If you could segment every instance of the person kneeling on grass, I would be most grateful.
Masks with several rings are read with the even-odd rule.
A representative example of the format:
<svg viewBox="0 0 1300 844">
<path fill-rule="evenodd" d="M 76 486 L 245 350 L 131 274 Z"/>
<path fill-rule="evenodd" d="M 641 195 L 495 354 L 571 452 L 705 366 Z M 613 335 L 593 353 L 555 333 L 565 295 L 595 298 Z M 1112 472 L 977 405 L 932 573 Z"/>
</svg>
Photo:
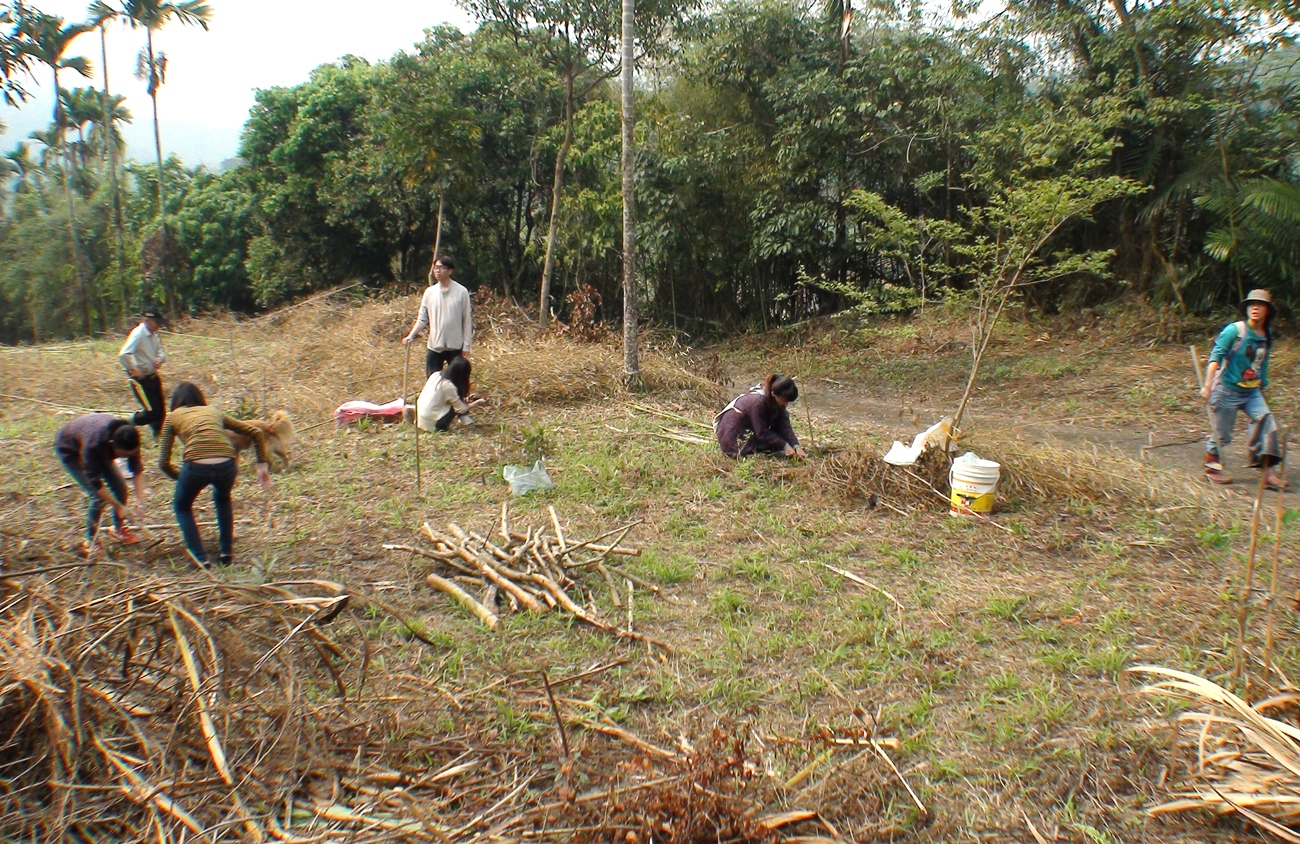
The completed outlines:
<svg viewBox="0 0 1300 844">
<path fill-rule="evenodd" d="M 128 421 L 103 413 L 93 413 L 76 418 L 60 429 L 55 437 L 55 450 L 65 469 L 90 497 L 82 552 L 88 557 L 94 556 L 100 518 L 105 505 L 112 507 L 114 526 L 106 532 L 123 544 L 134 544 L 139 540 L 127 525 L 127 486 L 115 463 L 116 458 L 125 458 L 132 473 L 138 507 L 146 498 L 140 454 L 140 441 L 137 429 Z"/>
<path fill-rule="evenodd" d="M 435 372 L 429 376 L 417 401 L 417 423 L 422 430 L 448 431 L 453 421 L 458 419 L 465 424 L 475 424 L 469 413 L 470 406 L 465 402 L 470 393 L 470 381 L 471 365 L 467 357 L 457 356 L 451 360 L 441 372 Z"/>
<path fill-rule="evenodd" d="M 192 564 L 200 568 L 208 566 L 208 559 L 193 513 L 193 502 L 205 487 L 212 486 L 219 536 L 220 565 L 230 565 L 233 559 L 233 509 L 231 492 L 237 476 L 237 452 L 223 431 L 230 430 L 250 438 L 256 450 L 258 480 L 265 491 L 271 488 L 265 438 L 261 430 L 208 406 L 200 388 L 191 382 L 181 382 L 173 392 L 170 411 L 161 430 L 159 464 L 162 472 L 177 481 L 174 494 L 173 509 Z M 171 461 L 172 447 L 177 438 L 184 444 L 182 467 L 178 473 Z"/>
<path fill-rule="evenodd" d="M 1264 470 L 1264 483 L 1269 489 L 1282 490 L 1286 484 L 1273 468 L 1284 460 L 1277 424 L 1262 393 L 1269 385 L 1268 366 L 1272 337 L 1273 296 L 1267 289 L 1251 290 L 1239 308 L 1244 320 L 1228 324 L 1220 333 L 1209 356 L 1202 393 L 1212 409 L 1215 429 L 1206 442 L 1205 473 L 1207 481 L 1216 484 L 1232 483 L 1221 462 L 1220 447 L 1225 447 L 1231 442 L 1238 411 L 1246 413 L 1252 423 L 1247 437 L 1248 466 Z"/>
<path fill-rule="evenodd" d="M 787 406 L 798 398 L 798 388 L 790 377 L 773 374 L 765 381 L 730 402 L 714 419 L 714 430 L 722 452 L 731 457 L 745 456 L 757 453 L 779 454 L 788 457 L 807 457 L 792 429 Z M 740 446 L 740 438 L 751 431 L 751 436 Z"/>
</svg>

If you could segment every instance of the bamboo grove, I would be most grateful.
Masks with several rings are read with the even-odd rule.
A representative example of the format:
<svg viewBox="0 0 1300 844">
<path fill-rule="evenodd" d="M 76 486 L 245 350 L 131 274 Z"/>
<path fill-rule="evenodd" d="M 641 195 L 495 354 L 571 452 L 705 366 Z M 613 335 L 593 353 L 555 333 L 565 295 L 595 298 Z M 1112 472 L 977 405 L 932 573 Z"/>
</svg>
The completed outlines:
<svg viewBox="0 0 1300 844">
<path fill-rule="evenodd" d="M 1187 312 L 1213 309 L 1260 285 L 1294 296 L 1300 255 L 1300 165 L 1297 117 L 1300 6 L 1279 0 L 1224 4 L 1190 0 L 1028 0 L 996 11 L 881 2 L 856 10 L 843 0 L 812 7 L 781 0 L 690 6 L 678 0 L 638 3 L 636 207 L 640 309 L 647 319 L 692 335 L 791 321 L 848 307 L 872 311 L 909 310 L 924 302 L 978 294 L 981 285 L 1009 278 L 1006 255 L 1018 241 L 1030 245 L 1020 268 L 1039 265 L 1019 292 L 1031 307 L 1068 311 L 1130 291 Z M 96 2 L 84 23 L 67 23 L 21 3 L 0 5 L 0 76 L 11 104 L 37 79 L 61 86 L 51 125 L 0 158 L 0 342 L 28 342 L 112 329 L 146 300 L 180 313 L 219 308 L 250 312 L 345 282 L 406 288 L 424 283 L 443 201 L 442 250 L 455 256 L 460 281 L 536 304 L 547 254 L 552 256 L 551 309 L 562 319 L 575 306 L 613 323 L 622 311 L 618 2 L 571 3 L 566 0 L 466 0 L 479 25 L 470 33 L 434 26 L 414 48 L 377 64 L 346 56 L 295 86 L 261 89 L 245 125 L 235 165 L 220 172 L 188 168 L 158 147 L 151 162 L 123 160 L 119 126 L 133 117 L 103 85 L 91 47 L 106 21 L 125 18 L 150 36 L 168 21 L 204 25 L 220 4 L 131 0 L 116 7 Z M 161 74 L 148 77 L 156 113 Z M 157 67 L 150 40 L 141 73 Z"/>
</svg>

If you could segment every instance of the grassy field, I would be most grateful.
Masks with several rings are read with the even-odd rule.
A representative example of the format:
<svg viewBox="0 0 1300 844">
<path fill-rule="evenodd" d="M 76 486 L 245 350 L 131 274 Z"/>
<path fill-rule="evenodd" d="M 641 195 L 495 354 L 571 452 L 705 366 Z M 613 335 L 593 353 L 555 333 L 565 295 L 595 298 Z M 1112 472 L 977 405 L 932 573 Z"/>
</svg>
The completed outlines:
<svg viewBox="0 0 1300 844">
<path fill-rule="evenodd" d="M 321 723 L 312 758 L 283 773 L 285 830 L 323 781 L 346 793 L 362 770 L 437 771 L 470 760 L 480 767 L 414 793 L 448 839 L 712 840 L 813 836 L 861 841 L 1216 841 L 1253 836 L 1237 823 L 1196 815 L 1151 820 L 1144 809 L 1163 801 L 1183 770 L 1171 752 L 1170 707 L 1137 697 L 1124 668 L 1151 662 L 1230 682 L 1253 489 L 1203 490 L 1194 464 L 1138 460 L 1129 445 L 1203 434 L 1203 411 L 1192 400 L 1186 341 L 1205 345 L 1213 326 L 1180 324 L 1144 311 L 1005 323 L 962 443 L 1005 465 L 999 512 L 986 520 L 949 516 L 942 470 L 887 474 L 876 456 L 955 406 L 968 364 L 961 319 L 935 312 L 906 321 L 807 325 L 698 351 L 650 336 L 644 394 L 620 392 L 621 353 L 614 346 L 529 337 L 524 318 L 500 303 L 480 309 L 474 385 L 489 401 L 475 428 L 421 437 L 419 490 L 412 427 L 364 424 L 336 431 L 330 413 L 346 399 L 391 400 L 402 392 L 404 334 L 417 299 L 350 303 L 316 302 L 259 322 L 192 320 L 167 337 L 166 389 L 185 379 L 201 384 L 213 405 L 245 413 L 289 409 L 300 429 L 291 467 L 264 497 L 246 477 L 236 489 L 236 566 L 209 574 L 188 571 L 170 512 L 171 482 L 149 467 L 149 520 L 158 541 L 129 549 L 109 545 L 110 566 L 62 570 L 75 564 L 83 504 L 50 450 L 56 428 L 82 409 L 130 410 L 130 392 L 115 362 L 116 340 L 0 350 L 0 442 L 9 465 L 0 482 L 0 551 L 5 572 L 48 569 L 45 588 L 65 601 L 126 589 L 138 577 L 155 584 L 335 581 L 376 601 L 333 622 L 340 653 L 365 653 L 365 695 L 327 706 L 331 681 L 318 668 L 303 692 Z M 421 524 L 493 533 L 508 499 L 512 525 L 547 530 L 553 508 L 574 542 L 632 525 L 623 543 L 642 552 L 619 563 L 647 585 L 618 607 L 598 575 L 585 581 L 588 612 L 671 645 L 671 654 L 611 636 L 560 613 L 507 612 L 494 632 L 423 581 L 439 563 L 383 545 L 428 546 Z M 696 439 L 733 388 L 720 380 L 774 370 L 793 374 L 806 394 L 794 417 L 812 452 L 808 461 L 729 460 Z M 553 492 L 511 499 L 500 468 L 543 457 L 555 483 Z M 1300 394 L 1294 345 L 1284 342 L 1275 355 L 1273 405 L 1285 423 Z M 1291 677 L 1300 667 L 1294 614 L 1279 616 L 1278 665 Z M 1263 528 L 1262 559 L 1272 553 L 1271 517 Z M 1296 541 L 1283 535 L 1282 560 L 1294 559 Z M 566 680 L 550 699 L 541 676 Z M 365 835 L 434 835 L 372 828 Z M 280 811 L 263 797 L 251 814 Z M 411 395 L 423 360 L 411 359 Z"/>
</svg>

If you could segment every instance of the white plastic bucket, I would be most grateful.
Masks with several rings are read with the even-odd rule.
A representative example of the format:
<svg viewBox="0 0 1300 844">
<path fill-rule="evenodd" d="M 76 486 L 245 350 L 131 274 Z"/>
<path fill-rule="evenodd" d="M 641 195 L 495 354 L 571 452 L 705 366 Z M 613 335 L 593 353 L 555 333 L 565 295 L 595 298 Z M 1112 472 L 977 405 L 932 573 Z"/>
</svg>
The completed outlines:
<svg viewBox="0 0 1300 844">
<path fill-rule="evenodd" d="M 991 513 L 993 509 L 995 493 L 1000 476 L 1000 463 L 980 458 L 969 452 L 954 460 L 950 473 L 951 498 L 950 503 L 950 513 L 963 515 L 973 513 Z"/>
</svg>

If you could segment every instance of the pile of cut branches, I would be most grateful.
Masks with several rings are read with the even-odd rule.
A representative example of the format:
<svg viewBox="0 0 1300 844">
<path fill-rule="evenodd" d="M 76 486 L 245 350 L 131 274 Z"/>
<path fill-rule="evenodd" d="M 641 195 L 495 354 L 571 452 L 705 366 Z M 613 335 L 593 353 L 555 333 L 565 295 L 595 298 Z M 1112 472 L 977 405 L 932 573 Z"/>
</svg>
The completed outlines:
<svg viewBox="0 0 1300 844">
<path fill-rule="evenodd" d="M 0 738 L 0 836 L 7 840 L 168 841 L 295 840 L 294 828 L 323 833 L 365 830 L 410 831 L 433 839 L 439 832 L 404 805 L 382 805 L 366 793 L 370 775 L 387 771 L 373 756 L 389 725 L 381 718 L 356 718 L 370 661 L 366 637 L 353 635 L 356 609 L 382 605 L 340 584 L 321 580 L 260 584 L 221 583 L 213 579 L 162 579 L 131 574 L 111 583 L 112 567 L 54 573 L 13 572 L 0 582 Z M 317 779 L 336 781 L 342 770 L 351 770 L 351 784 L 313 795 Z M 412 699 L 427 697 L 427 690 L 407 689 Z"/>
<path fill-rule="evenodd" d="M 566 538 L 554 508 L 549 508 L 551 533 L 542 528 L 528 528 L 522 533 L 510 526 L 508 502 L 502 502 L 498 540 L 467 530 L 452 522 L 441 532 L 425 521 L 421 530 L 433 548 L 396 544 L 383 545 L 385 550 L 410 553 L 439 562 L 446 572 L 429 572 L 425 580 L 432 588 L 450 595 L 492 630 L 498 626 L 500 610 L 542 613 L 558 608 L 585 623 L 618 637 L 638 641 L 669 654 L 673 650 L 666 644 L 633 630 L 631 612 L 636 587 L 658 594 L 658 587 L 609 562 L 610 556 L 638 556 L 641 550 L 619 545 L 636 523 L 615 528 L 587 541 L 573 542 Z M 626 628 L 601 618 L 594 608 L 595 596 L 581 578 L 591 572 L 600 574 L 615 608 L 628 610 Z M 624 580 L 628 592 L 624 596 L 616 578 Z M 580 596 L 577 602 L 570 594 L 571 589 Z"/>
</svg>

